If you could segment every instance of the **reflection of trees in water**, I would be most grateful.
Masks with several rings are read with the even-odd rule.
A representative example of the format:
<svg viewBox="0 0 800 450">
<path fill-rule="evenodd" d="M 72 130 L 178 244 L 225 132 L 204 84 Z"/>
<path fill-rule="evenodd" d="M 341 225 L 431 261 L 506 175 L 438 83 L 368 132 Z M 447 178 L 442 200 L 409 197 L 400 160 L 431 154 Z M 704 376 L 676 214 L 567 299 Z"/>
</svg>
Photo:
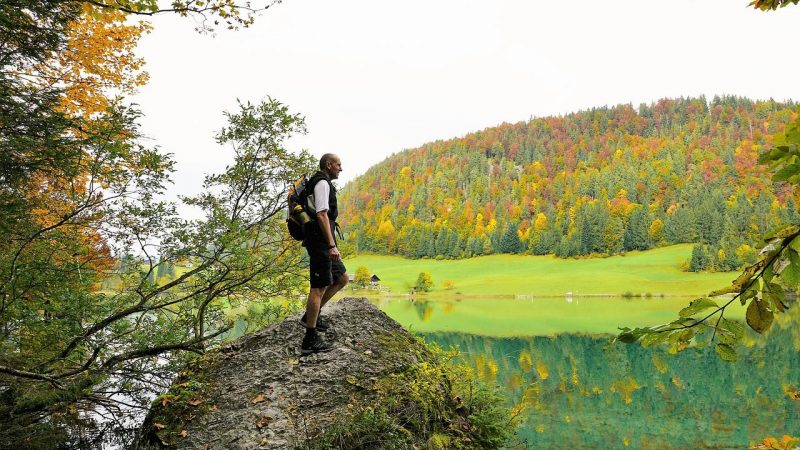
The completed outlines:
<svg viewBox="0 0 800 450">
<path fill-rule="evenodd" d="M 452 302 L 443 302 L 442 305 L 442 311 L 446 314 L 450 314 L 454 312 L 455 310 L 455 304 Z"/>
<path fill-rule="evenodd" d="M 422 301 L 417 300 L 412 303 L 416 311 L 419 318 L 422 322 L 427 322 L 430 318 L 433 312 L 433 308 L 431 302 L 427 300 Z"/>
<path fill-rule="evenodd" d="M 609 345 L 609 337 L 582 335 L 562 335 L 554 337 L 495 338 L 449 333 L 425 335 L 445 348 L 455 346 L 463 352 L 462 356 L 483 378 L 506 386 L 514 402 L 526 404 L 529 416 L 520 434 L 536 447 L 617 448 L 627 444 L 634 448 L 658 448 L 743 447 L 768 435 L 795 434 L 800 427 L 800 400 L 792 398 L 800 386 L 800 308 L 795 308 L 763 339 L 754 338 L 750 347 L 741 349 L 739 362 L 726 363 L 717 356 L 713 348 L 692 348 L 672 356 L 661 348 L 644 348 L 638 345 Z"/>
<path fill-rule="evenodd" d="M 455 311 L 455 304 L 452 302 L 433 302 L 427 299 L 421 300 L 417 298 L 413 298 L 409 300 L 408 305 L 414 308 L 420 321 L 425 322 L 429 321 L 434 311 L 434 304 L 438 304 L 441 305 L 442 312 L 446 314 L 450 314 Z"/>
<path fill-rule="evenodd" d="M 411 298 L 408 303 L 417 312 L 417 316 L 421 322 L 426 322 L 431 319 L 431 315 L 433 315 L 433 304 L 429 299 L 421 300 L 417 298 Z"/>
</svg>

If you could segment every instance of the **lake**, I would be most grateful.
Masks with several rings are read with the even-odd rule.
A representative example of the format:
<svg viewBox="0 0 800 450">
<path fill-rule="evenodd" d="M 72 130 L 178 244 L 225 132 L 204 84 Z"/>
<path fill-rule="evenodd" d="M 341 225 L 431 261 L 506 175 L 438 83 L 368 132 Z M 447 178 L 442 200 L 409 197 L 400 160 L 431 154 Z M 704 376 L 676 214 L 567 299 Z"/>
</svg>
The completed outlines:
<svg viewBox="0 0 800 450">
<path fill-rule="evenodd" d="M 766 338 L 752 334 L 747 337 L 747 344 L 739 347 L 739 360 L 730 364 L 719 359 L 712 347 L 690 348 L 673 356 L 663 347 L 645 348 L 638 344 L 610 344 L 610 339 L 620 326 L 654 325 L 672 320 L 690 298 L 452 298 L 428 300 L 419 295 L 413 302 L 406 298 L 378 298 L 371 301 L 411 331 L 446 348 L 455 347 L 461 351 L 460 360 L 475 369 L 480 378 L 503 386 L 513 404 L 527 407 L 518 432 L 518 443 L 529 448 L 641 448 L 645 449 L 744 448 L 769 436 L 800 435 L 800 326 L 800 308 L 794 306 L 788 314 L 781 315 Z M 726 311 L 726 317 L 742 319 L 744 310 Z"/>
</svg>

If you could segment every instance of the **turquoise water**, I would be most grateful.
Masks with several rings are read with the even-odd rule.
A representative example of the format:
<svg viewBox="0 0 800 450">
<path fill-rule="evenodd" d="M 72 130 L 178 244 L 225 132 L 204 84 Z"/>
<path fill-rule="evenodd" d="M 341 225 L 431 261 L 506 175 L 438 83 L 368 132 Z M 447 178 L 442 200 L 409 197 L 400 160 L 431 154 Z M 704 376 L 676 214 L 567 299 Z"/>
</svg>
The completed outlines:
<svg viewBox="0 0 800 450">
<path fill-rule="evenodd" d="M 606 314 L 597 303 L 586 309 L 587 317 L 558 321 L 584 311 L 563 299 L 546 303 L 512 303 L 515 313 L 509 314 L 508 305 L 495 304 L 494 314 L 490 302 L 475 307 L 484 312 L 482 321 L 474 318 L 476 308 L 464 306 L 470 299 L 459 301 L 415 302 L 409 306 L 395 300 L 375 302 L 388 314 L 426 339 L 446 348 L 455 347 L 461 351 L 460 359 L 475 369 L 481 378 L 504 387 L 512 404 L 526 407 L 516 441 L 521 448 L 641 448 L 645 449 L 746 448 L 768 436 L 800 435 L 800 401 L 794 397 L 800 385 L 800 308 L 794 307 L 789 314 L 782 315 L 766 338 L 751 335 L 748 345 L 739 347 L 739 361 L 731 363 L 721 361 L 712 348 L 691 348 L 675 355 L 669 354 L 665 348 L 644 348 L 640 345 L 610 344 L 611 333 L 616 327 L 610 322 L 623 308 L 626 321 L 615 325 L 637 325 L 634 311 L 641 308 L 644 321 L 663 321 L 675 317 L 675 305 L 665 304 L 663 320 L 651 311 L 659 298 L 608 302 Z M 537 326 L 537 310 L 545 316 Z"/>
</svg>

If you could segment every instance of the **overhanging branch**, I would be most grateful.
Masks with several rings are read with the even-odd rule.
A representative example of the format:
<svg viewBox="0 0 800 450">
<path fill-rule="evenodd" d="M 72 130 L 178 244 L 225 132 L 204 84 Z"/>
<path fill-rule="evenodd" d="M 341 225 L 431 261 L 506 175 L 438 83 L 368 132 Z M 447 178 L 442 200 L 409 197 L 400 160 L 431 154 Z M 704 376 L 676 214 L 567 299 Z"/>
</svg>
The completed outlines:
<svg viewBox="0 0 800 450">
<path fill-rule="evenodd" d="M 62 389 L 64 387 L 55 379 L 51 377 L 36 373 L 18 370 L 10 367 L 0 366 L 0 373 L 4 373 L 10 375 L 22 378 L 44 381 L 51 383 L 55 387 Z"/>
<path fill-rule="evenodd" d="M 188 341 L 135 350 L 111 357 L 101 365 L 101 371 L 107 371 L 121 362 L 133 359 L 150 356 L 156 356 L 168 352 L 177 350 L 188 351 L 197 351 L 197 346 L 203 342 L 214 338 L 230 330 L 233 325 L 229 325 L 211 334 L 199 337 L 195 339 Z"/>
</svg>

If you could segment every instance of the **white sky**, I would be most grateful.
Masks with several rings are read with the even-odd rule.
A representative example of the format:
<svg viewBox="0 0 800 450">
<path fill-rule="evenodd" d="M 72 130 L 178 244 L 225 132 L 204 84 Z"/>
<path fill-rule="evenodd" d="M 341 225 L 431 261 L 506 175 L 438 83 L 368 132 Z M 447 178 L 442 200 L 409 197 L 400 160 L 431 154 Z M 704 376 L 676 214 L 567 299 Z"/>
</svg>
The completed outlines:
<svg viewBox="0 0 800 450">
<path fill-rule="evenodd" d="M 327 152 L 339 153 L 344 165 L 341 181 L 347 182 L 393 153 L 434 140 L 451 138 L 506 122 L 567 113 L 596 106 L 650 102 L 666 97 L 731 94 L 757 99 L 800 100 L 800 59 L 793 52 L 800 28 L 800 5 L 768 13 L 746 8 L 750 0 L 580 0 L 557 1 L 487 0 L 406 0 L 399 2 L 356 0 L 287 0 L 260 15 L 253 27 L 235 32 L 220 29 L 214 37 L 195 33 L 193 20 L 167 15 L 153 19 L 154 31 L 140 41 L 139 54 L 146 59 L 151 81 L 133 100 L 143 109 L 142 130 L 165 152 L 174 153 L 177 164 L 173 193 L 197 193 L 205 173 L 221 171 L 230 159 L 230 150 L 216 146 L 212 135 L 225 124 L 222 111 L 235 111 L 237 98 L 256 102 L 269 95 L 306 117 L 309 134 L 290 143 L 290 148 L 305 148 L 318 157 Z"/>
</svg>

